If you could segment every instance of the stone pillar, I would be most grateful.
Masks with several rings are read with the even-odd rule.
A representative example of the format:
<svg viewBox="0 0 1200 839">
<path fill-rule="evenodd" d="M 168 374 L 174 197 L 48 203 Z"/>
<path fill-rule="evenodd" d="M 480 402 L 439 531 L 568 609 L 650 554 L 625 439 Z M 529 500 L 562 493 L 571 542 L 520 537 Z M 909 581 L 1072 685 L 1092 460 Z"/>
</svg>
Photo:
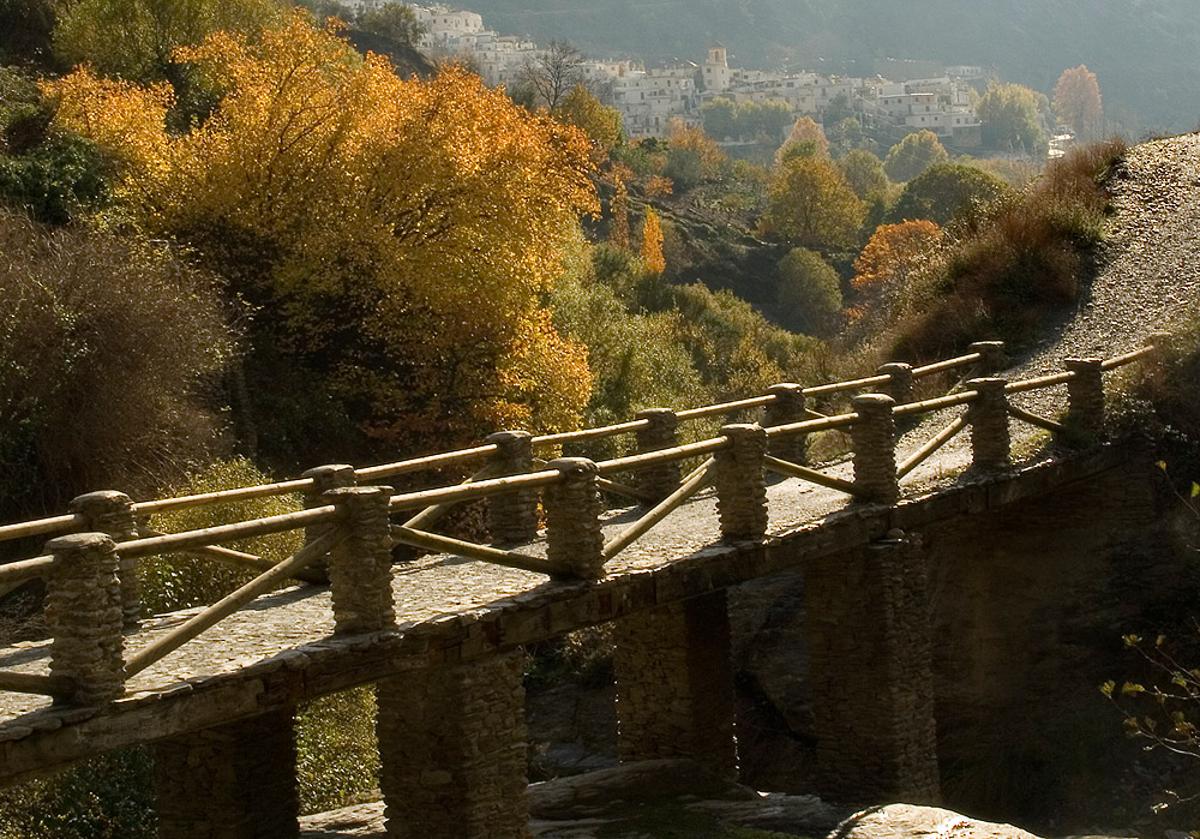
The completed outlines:
<svg viewBox="0 0 1200 839">
<path fill-rule="evenodd" d="M 764 427 L 772 427 L 802 422 L 808 418 L 806 398 L 801 385 L 792 383 L 783 383 L 772 386 L 768 391 L 775 399 L 765 407 L 763 423 Z M 770 439 L 768 452 L 771 456 L 794 463 L 802 465 L 806 463 L 807 434 L 800 433 Z"/>
<path fill-rule="evenodd" d="M 522 653 L 516 651 L 469 663 L 438 667 L 379 681 L 377 730 L 381 761 L 381 788 L 385 803 L 386 826 L 388 839 L 516 839 L 529 836 Z"/>
<path fill-rule="evenodd" d="M 162 741 L 154 745 L 155 781 L 159 839 L 285 839 L 299 836 L 293 713 L 289 708 Z"/>
<path fill-rule="evenodd" d="M 378 631 L 395 626 L 394 604 L 391 583 L 391 556 L 392 540 L 390 535 L 389 502 L 393 491 L 389 486 L 338 487 L 324 494 L 325 502 L 337 505 L 343 512 L 339 526 L 346 529 L 346 537 L 331 550 L 328 570 L 336 631 L 339 635 Z"/>
<path fill-rule="evenodd" d="M 722 535 L 725 540 L 760 540 L 765 536 L 768 525 L 768 513 L 763 458 L 767 450 L 767 432 L 757 424 L 731 424 L 723 427 L 721 432 L 731 443 L 714 454 L 715 483 L 718 498 L 717 503 Z"/>
<path fill-rule="evenodd" d="M 518 490 L 491 496 L 488 500 L 488 519 L 491 536 L 495 543 L 503 545 L 523 544 L 531 541 L 537 537 L 538 518 L 537 513 L 538 498 L 536 490 Z M 508 476 L 533 472 L 533 453 L 532 436 L 529 432 L 513 430 L 495 433 L 486 438 L 486 442 L 498 446 L 491 462 L 496 476 Z"/>
<path fill-rule="evenodd" d="M 843 553 L 815 557 L 804 565 L 804 589 L 816 755 L 816 788 L 821 796 L 840 801 L 873 801 L 900 800 L 915 804 L 938 804 L 939 792 L 926 560 L 918 539 L 908 539 L 897 533 L 895 538 Z"/>
<path fill-rule="evenodd" d="M 967 350 L 971 353 L 979 353 L 983 358 L 974 366 L 975 377 L 989 377 L 1003 370 L 1007 363 L 1005 351 L 1005 343 L 1001 341 L 982 341 L 970 344 Z"/>
<path fill-rule="evenodd" d="M 118 543 L 138 538 L 138 530 L 131 499 L 123 493 L 112 491 L 99 491 L 76 497 L 69 505 L 70 512 L 83 516 L 85 520 L 83 531 L 104 533 Z M 138 560 L 134 557 L 119 557 L 118 563 L 123 619 L 126 627 L 137 627 L 141 614 L 140 586 L 138 576 Z"/>
<path fill-rule="evenodd" d="M 621 761 L 679 758 L 691 758 L 721 776 L 735 777 L 737 766 L 733 680 L 730 653 L 730 630 L 724 590 L 696 598 L 653 608 L 615 621 L 615 645 L 614 662 L 617 689 L 618 751 Z"/>
<path fill-rule="evenodd" d="M 1103 435 L 1105 416 L 1105 403 L 1102 360 L 1094 358 L 1070 358 L 1065 360 L 1065 367 L 1075 375 L 1068 383 L 1068 411 L 1064 425 L 1085 442 L 1092 442 Z"/>
<path fill-rule="evenodd" d="M 896 403 L 901 404 L 912 401 L 914 380 L 911 365 L 906 363 L 888 363 L 878 368 L 877 375 L 889 375 L 890 382 L 883 388 L 883 392 L 892 397 Z"/>
<path fill-rule="evenodd" d="M 357 482 L 354 467 L 344 464 L 318 466 L 303 472 L 301 478 L 313 480 L 313 485 L 303 493 L 303 505 L 305 509 L 323 506 L 329 502 L 323 498 L 325 493 L 336 488 L 355 486 Z M 333 525 L 326 523 L 305 527 L 305 544 L 309 544 L 326 533 Z M 315 561 L 308 566 L 318 581 L 322 576 L 327 580 L 329 560 L 327 556 Z"/>
<path fill-rule="evenodd" d="M 1006 389 L 1007 380 L 1000 378 L 970 379 L 966 384 L 969 389 L 975 391 L 980 395 L 968 407 L 967 416 L 973 452 L 973 466 L 981 470 L 988 471 L 1005 469 L 1010 465 L 1011 447 Z"/>
<path fill-rule="evenodd" d="M 895 401 L 889 396 L 881 394 L 864 394 L 852 398 L 852 408 L 859 418 L 850 430 L 854 460 L 854 482 L 861 494 L 861 500 L 894 505 L 899 498 L 896 457 L 896 427 L 893 412 Z"/>
<path fill-rule="evenodd" d="M 82 533 L 51 539 L 45 549 L 56 558 L 54 566 L 46 581 L 45 619 L 52 642 L 50 650 L 50 676 L 70 678 L 75 686 L 70 702 L 79 705 L 100 705 L 124 694 L 122 605 L 117 556 L 113 540 L 103 533 Z"/>
<path fill-rule="evenodd" d="M 636 430 L 637 452 L 641 454 L 675 447 L 678 443 L 677 436 L 678 418 L 673 410 L 657 408 L 640 411 L 636 416 L 636 420 L 649 422 L 648 427 Z M 666 498 L 679 487 L 681 476 L 679 462 L 671 462 L 640 470 L 635 475 L 636 486 L 656 503 Z"/>
<path fill-rule="evenodd" d="M 546 519 L 548 559 L 554 564 L 569 570 L 570 576 L 580 579 L 598 579 L 604 576 L 603 539 L 599 518 L 603 510 L 597 483 L 598 471 L 595 463 L 585 458 L 560 458 L 547 464 L 546 468 L 561 471 L 562 479 L 544 489 L 543 496 Z"/>
</svg>

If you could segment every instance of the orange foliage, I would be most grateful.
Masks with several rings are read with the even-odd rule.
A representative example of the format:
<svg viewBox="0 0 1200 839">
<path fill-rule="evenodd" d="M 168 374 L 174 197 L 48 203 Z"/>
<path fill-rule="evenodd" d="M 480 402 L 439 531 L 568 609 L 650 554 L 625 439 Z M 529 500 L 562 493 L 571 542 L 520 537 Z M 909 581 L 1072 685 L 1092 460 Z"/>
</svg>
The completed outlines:
<svg viewBox="0 0 1200 839">
<path fill-rule="evenodd" d="M 855 319 L 862 316 L 862 310 L 878 304 L 883 298 L 892 296 L 906 285 L 911 274 L 921 266 L 941 239 L 941 228 L 935 223 L 926 219 L 879 226 L 854 263 L 855 275 L 851 282 L 853 287 L 867 298 Z"/>
<path fill-rule="evenodd" d="M 211 116 L 182 134 L 168 134 L 164 119 L 170 103 L 167 89 L 102 80 L 83 68 L 46 88 L 59 102 L 58 124 L 86 135 L 125 164 L 115 189 L 139 224 L 152 233 L 179 236 L 241 284 L 238 290 L 281 322 L 282 351 L 323 364 L 332 392 L 357 409 L 359 423 L 390 442 L 429 433 L 440 443 L 475 434 L 510 417 L 518 404 L 527 421 L 542 428 L 566 428 L 576 423 L 590 393 L 584 349 L 559 337 L 545 318 L 540 299 L 559 274 L 580 213 L 597 211 L 588 138 L 576 129 L 528 112 L 462 69 L 448 68 L 430 81 L 400 79 L 384 57 L 359 58 L 332 26 L 317 29 L 299 12 L 278 29 L 266 31 L 256 43 L 238 34 L 220 33 L 175 55 L 198 69 L 222 95 Z"/>
<path fill-rule="evenodd" d="M 659 198 L 672 195 L 674 186 L 673 181 L 668 177 L 657 175 L 653 175 L 647 181 L 645 187 L 647 196 L 653 198 Z"/>
<path fill-rule="evenodd" d="M 1054 110 L 1060 121 L 1070 126 L 1079 140 L 1097 140 L 1102 132 L 1103 120 L 1102 98 L 1097 76 L 1084 65 L 1064 70 L 1054 87 L 1053 102 Z"/>
<path fill-rule="evenodd" d="M 641 255 L 645 269 L 652 274 L 662 274 L 666 269 L 666 263 L 663 251 L 663 234 L 659 217 L 653 209 L 646 207 L 643 228 L 643 238 Z"/>
</svg>

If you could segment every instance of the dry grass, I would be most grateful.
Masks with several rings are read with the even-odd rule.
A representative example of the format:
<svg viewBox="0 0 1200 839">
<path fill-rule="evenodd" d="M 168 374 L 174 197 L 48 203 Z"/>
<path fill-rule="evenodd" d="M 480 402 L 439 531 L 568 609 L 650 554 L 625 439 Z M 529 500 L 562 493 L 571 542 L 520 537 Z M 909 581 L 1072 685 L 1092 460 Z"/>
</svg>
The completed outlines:
<svg viewBox="0 0 1200 839">
<path fill-rule="evenodd" d="M 952 226 L 940 251 L 902 294 L 899 319 L 886 335 L 893 356 L 921 361 L 951 355 L 975 340 L 1002 339 L 1018 346 L 1032 339 L 1046 320 L 1075 300 L 1088 273 L 1095 247 L 1100 243 L 1109 209 L 1108 181 L 1126 151 L 1123 142 L 1116 141 L 1080 148 L 1048 166 L 1043 176 L 1024 191 L 984 209 Z"/>
</svg>

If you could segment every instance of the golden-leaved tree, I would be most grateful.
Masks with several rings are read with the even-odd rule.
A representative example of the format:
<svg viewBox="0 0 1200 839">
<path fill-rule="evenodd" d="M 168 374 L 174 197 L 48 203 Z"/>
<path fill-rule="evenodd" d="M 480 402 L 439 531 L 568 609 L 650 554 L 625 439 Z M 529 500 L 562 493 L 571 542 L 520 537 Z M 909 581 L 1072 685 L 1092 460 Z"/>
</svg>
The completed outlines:
<svg viewBox="0 0 1200 839">
<path fill-rule="evenodd" d="M 662 274 L 666 269 L 666 262 L 663 250 L 664 237 L 659 216 L 653 209 L 646 207 L 643 224 L 641 257 L 647 273 L 657 275 Z"/>
<path fill-rule="evenodd" d="M 394 447 L 448 445 L 502 424 L 561 430 L 578 422 L 591 382 L 584 348 L 554 332 L 541 301 L 562 269 L 562 254 L 583 214 L 597 211 L 587 137 L 576 129 L 521 109 L 465 71 L 450 67 L 429 81 L 400 79 L 382 57 L 357 57 L 332 25 L 317 29 L 302 12 L 255 40 L 222 31 L 179 53 L 220 97 L 210 116 L 181 134 L 166 130 L 173 95 L 166 85 L 139 86 L 98 77 L 84 67 L 47 87 L 58 103 L 57 122 L 94 140 L 122 164 L 115 190 L 130 216 L 150 233 L 179 238 L 231 280 L 233 288 L 254 307 L 249 364 L 264 383 L 261 400 L 294 386 L 286 405 L 258 407 L 257 414 L 268 422 L 301 401 L 325 405 L 326 429 L 354 429 Z"/>
</svg>

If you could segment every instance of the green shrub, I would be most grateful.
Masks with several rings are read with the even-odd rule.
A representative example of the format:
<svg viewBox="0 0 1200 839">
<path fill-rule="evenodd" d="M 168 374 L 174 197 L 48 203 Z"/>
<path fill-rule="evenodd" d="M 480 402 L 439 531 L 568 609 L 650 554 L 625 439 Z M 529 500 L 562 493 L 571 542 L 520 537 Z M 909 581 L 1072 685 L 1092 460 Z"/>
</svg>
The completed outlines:
<svg viewBox="0 0 1200 839">
<path fill-rule="evenodd" d="M 369 799 L 378 784 L 379 758 L 374 726 L 376 705 L 374 688 L 362 687 L 315 699 L 300 708 L 296 728 L 298 790 L 302 812 L 309 813 L 331 810 Z"/>
<path fill-rule="evenodd" d="M 1005 182 L 995 176 L 973 167 L 959 164 L 942 163 L 933 165 L 906 185 L 889 215 L 892 222 L 907 220 L 926 219 L 943 226 L 964 212 L 978 212 L 1010 191 Z"/>
<path fill-rule="evenodd" d="M 803 332 L 820 335 L 832 330 L 843 303 L 839 274 L 815 252 L 801 247 L 791 250 L 780 262 L 777 295 L 777 306 L 785 325 Z"/>
<path fill-rule="evenodd" d="M 140 563 L 143 604 L 147 613 L 154 614 L 205 605 L 215 602 L 255 576 L 254 572 L 221 563 L 209 558 L 177 554 L 149 557 Z M 152 528 L 165 532 L 180 532 L 210 527 L 230 522 L 282 514 L 300 509 L 300 502 L 293 495 L 246 500 L 167 512 L 153 516 L 149 523 Z M 186 480 L 164 491 L 166 496 L 187 495 L 218 491 L 271 482 L 272 478 L 259 470 L 245 458 L 216 462 L 198 470 Z M 225 545 L 277 563 L 291 556 L 303 544 L 303 532 L 291 531 Z"/>
</svg>

